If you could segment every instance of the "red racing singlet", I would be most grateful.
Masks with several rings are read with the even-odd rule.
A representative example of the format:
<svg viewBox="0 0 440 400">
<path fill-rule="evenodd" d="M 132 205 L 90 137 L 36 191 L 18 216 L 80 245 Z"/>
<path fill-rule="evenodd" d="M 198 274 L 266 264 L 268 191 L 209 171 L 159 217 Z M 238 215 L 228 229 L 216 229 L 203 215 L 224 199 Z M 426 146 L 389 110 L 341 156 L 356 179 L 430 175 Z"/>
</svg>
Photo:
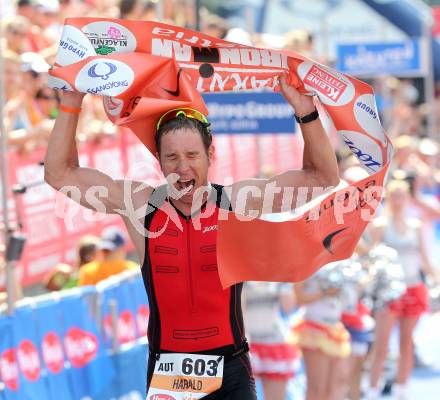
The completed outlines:
<svg viewBox="0 0 440 400">
<path fill-rule="evenodd" d="M 202 217 L 198 218 L 197 214 L 190 217 L 185 216 L 166 199 L 166 185 L 156 188 L 150 199 L 145 220 L 145 228 L 153 234 L 164 230 L 160 235 L 147 235 L 145 258 L 142 268 L 142 274 L 148 297 L 150 308 L 148 335 L 150 350 L 157 353 L 163 350 L 177 352 L 198 352 L 231 345 L 237 348 L 245 341 L 241 304 L 241 296 L 242 284 L 235 285 L 225 290 L 222 289 L 217 268 L 216 245 L 219 213 L 221 209 L 230 209 L 230 202 L 222 194 L 222 186 L 213 184 L 208 200 L 201 209 Z M 175 215 L 170 218 L 170 212 Z"/>
</svg>

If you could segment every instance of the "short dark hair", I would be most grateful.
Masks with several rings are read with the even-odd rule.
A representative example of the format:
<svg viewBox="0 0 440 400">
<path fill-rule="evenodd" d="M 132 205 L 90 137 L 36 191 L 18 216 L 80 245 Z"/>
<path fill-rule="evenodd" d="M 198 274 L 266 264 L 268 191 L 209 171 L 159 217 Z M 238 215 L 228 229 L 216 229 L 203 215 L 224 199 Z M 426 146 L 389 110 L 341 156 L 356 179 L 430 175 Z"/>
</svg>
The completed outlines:
<svg viewBox="0 0 440 400">
<path fill-rule="evenodd" d="M 205 123 L 193 118 L 189 118 L 185 116 L 180 115 L 163 124 L 156 133 L 155 138 L 155 143 L 157 151 L 160 155 L 161 145 L 161 139 L 164 134 L 171 133 L 179 129 L 186 129 L 195 130 L 200 133 L 206 151 L 207 153 L 209 148 L 212 143 L 212 136 L 211 132 L 209 128 L 210 124 L 209 123 Z"/>
</svg>

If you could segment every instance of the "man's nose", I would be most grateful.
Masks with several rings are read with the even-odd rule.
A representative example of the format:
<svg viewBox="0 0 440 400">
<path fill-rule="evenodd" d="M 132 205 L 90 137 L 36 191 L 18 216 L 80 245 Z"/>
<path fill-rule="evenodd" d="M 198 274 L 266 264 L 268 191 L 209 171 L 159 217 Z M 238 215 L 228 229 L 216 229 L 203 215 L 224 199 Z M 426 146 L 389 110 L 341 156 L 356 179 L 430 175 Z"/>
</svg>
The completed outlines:
<svg viewBox="0 0 440 400">
<path fill-rule="evenodd" d="M 181 158 L 178 163 L 177 168 L 177 172 L 181 175 L 185 174 L 184 173 L 188 172 L 189 168 L 189 163 L 187 159 L 185 158 Z"/>
</svg>

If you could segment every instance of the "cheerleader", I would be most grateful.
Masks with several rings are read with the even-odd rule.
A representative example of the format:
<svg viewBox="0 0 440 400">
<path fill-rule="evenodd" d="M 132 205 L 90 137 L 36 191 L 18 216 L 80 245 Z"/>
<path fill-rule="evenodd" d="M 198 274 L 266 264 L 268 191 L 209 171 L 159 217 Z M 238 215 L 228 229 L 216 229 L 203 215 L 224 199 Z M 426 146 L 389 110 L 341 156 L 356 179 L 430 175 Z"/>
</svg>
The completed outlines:
<svg viewBox="0 0 440 400">
<path fill-rule="evenodd" d="M 399 321 L 400 336 L 399 340 L 400 352 L 396 381 L 393 390 L 395 400 L 401 400 L 408 399 L 407 385 L 413 366 L 413 332 L 419 318 L 428 308 L 428 301 L 427 290 L 422 280 L 423 273 L 436 279 L 433 268 L 427 256 L 422 239 L 422 234 L 419 222 L 407 217 L 407 208 L 410 198 L 409 184 L 402 180 L 392 180 L 387 187 L 387 201 L 384 216 L 374 221 L 370 234 L 373 245 L 381 242 L 396 250 L 398 254 L 398 260 L 402 267 L 407 287 L 406 292 L 397 300 L 392 302 L 387 306 L 375 313 L 376 322 L 375 341 L 373 348 L 373 358 L 370 375 L 370 388 L 366 398 L 371 400 L 378 399 L 380 393 L 379 382 L 387 354 L 390 335 L 395 322 Z"/>
<path fill-rule="evenodd" d="M 289 328 L 286 320 L 282 317 L 282 313 L 289 313 L 295 305 L 292 284 L 263 282 L 246 282 L 244 286 L 244 297 L 245 301 L 244 316 L 246 331 L 250 340 L 251 360 L 253 373 L 261 379 L 265 400 L 285 400 L 287 392 L 287 384 L 289 379 L 293 377 L 298 363 L 299 356 L 295 346 L 286 342 L 289 335 Z"/>
<path fill-rule="evenodd" d="M 350 335 L 341 322 L 341 317 L 343 309 L 342 291 L 340 287 L 324 287 L 319 276 L 322 270 L 304 282 L 294 285 L 298 305 L 302 305 L 304 309 L 303 321 L 294 328 L 295 341 L 301 348 L 304 360 L 307 383 L 306 400 L 340 400 L 344 399 L 346 372 L 345 374 L 346 361 L 350 354 Z"/>
</svg>

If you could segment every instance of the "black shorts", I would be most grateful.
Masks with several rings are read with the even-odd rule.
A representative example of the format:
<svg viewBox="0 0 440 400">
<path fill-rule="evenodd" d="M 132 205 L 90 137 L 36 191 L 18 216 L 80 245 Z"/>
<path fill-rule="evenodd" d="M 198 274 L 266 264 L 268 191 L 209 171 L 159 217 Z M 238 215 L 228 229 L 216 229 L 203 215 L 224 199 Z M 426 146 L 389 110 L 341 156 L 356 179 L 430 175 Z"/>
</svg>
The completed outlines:
<svg viewBox="0 0 440 400">
<path fill-rule="evenodd" d="M 225 358 L 226 360 L 224 366 L 222 387 L 202 399 L 211 400 L 257 400 L 255 381 L 253 376 L 248 352 L 245 352 L 233 358 Z M 150 356 L 148 362 L 148 372 L 147 381 L 149 387 L 154 370 L 156 359 L 154 356 Z"/>
</svg>

